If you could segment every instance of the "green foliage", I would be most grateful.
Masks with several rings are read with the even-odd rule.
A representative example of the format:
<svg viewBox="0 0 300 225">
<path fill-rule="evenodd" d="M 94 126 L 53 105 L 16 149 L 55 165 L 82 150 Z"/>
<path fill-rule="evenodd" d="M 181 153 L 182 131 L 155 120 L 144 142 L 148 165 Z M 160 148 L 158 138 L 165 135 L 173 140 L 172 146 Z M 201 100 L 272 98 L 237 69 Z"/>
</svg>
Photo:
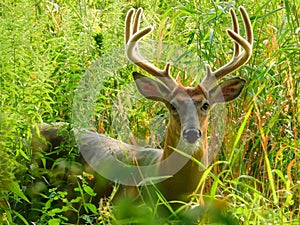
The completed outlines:
<svg viewBox="0 0 300 225">
<path fill-rule="evenodd" d="M 118 1 L 49 1 L 3 0 L 0 4 L 0 52 L 1 58 L 0 97 L 0 224 L 65 224 L 71 222 L 75 224 L 194 224 L 198 221 L 202 224 L 266 224 L 299 223 L 300 211 L 300 163 L 300 105 L 299 46 L 300 38 L 299 5 L 297 1 L 244 1 L 140 1 L 136 2 Z M 50 154 L 46 151 L 39 166 L 30 145 L 32 134 L 31 130 L 43 121 L 48 123 L 62 121 L 71 123 L 75 92 L 82 77 L 99 61 L 108 64 L 115 61 L 115 54 L 124 59 L 111 67 L 115 67 L 114 74 L 108 76 L 99 92 L 93 117 L 98 131 L 116 138 L 130 140 L 134 143 L 159 147 L 164 141 L 151 132 L 161 133 L 167 121 L 166 111 L 162 105 L 142 99 L 136 99 L 135 90 L 127 87 L 132 80 L 130 74 L 136 68 L 126 62 L 122 52 L 114 52 L 123 48 L 123 25 L 126 11 L 132 7 L 144 7 L 145 18 L 141 26 L 154 25 L 156 29 L 147 39 L 162 40 L 182 47 L 195 54 L 195 58 L 189 58 L 185 63 L 187 67 L 204 69 L 204 63 L 209 63 L 216 69 L 231 59 L 232 42 L 225 32 L 231 22 L 227 11 L 232 7 L 237 8 L 240 4 L 244 6 L 250 14 L 254 32 L 254 46 L 252 60 L 235 74 L 247 79 L 247 85 L 241 97 L 227 106 L 227 129 L 221 152 L 207 171 L 205 183 L 207 188 L 205 198 L 211 204 L 202 209 L 183 214 L 176 212 L 160 217 L 158 209 L 149 207 L 145 202 L 136 203 L 128 199 L 122 199 L 114 205 L 111 201 L 116 196 L 99 200 L 89 180 L 93 178 L 83 173 L 76 160 L 78 153 L 75 145 L 68 143 Z M 182 83 L 195 85 L 204 76 L 200 73 L 191 78 L 181 71 L 180 76 Z M 125 115 L 128 122 L 128 127 L 119 126 Z M 69 176 L 66 184 L 64 171 L 75 171 Z M 162 197 L 155 205 L 166 205 Z M 125 98 L 118 95 L 125 90 L 127 94 Z"/>
<path fill-rule="evenodd" d="M 41 196 L 47 200 L 41 210 L 41 216 L 38 220 L 38 224 L 51 224 L 74 223 L 78 224 L 80 219 L 87 224 L 93 224 L 98 214 L 97 207 L 90 202 L 91 198 L 96 195 L 91 187 L 87 185 L 87 182 L 82 178 L 80 178 L 81 184 L 79 182 L 77 187 L 73 190 L 77 197 L 73 197 L 70 201 L 68 198 L 68 191 L 59 191 L 55 188 L 49 189 L 49 195 L 43 195 Z M 85 201 L 87 196 L 90 201 Z M 69 220 L 73 217 L 72 221 Z"/>
</svg>

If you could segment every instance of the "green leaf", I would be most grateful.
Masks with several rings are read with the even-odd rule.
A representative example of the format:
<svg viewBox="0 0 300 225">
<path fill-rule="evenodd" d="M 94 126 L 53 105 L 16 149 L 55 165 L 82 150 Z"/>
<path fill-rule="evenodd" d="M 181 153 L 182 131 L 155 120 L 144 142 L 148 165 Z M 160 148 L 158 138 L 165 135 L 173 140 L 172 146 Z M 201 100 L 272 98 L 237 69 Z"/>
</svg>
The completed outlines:
<svg viewBox="0 0 300 225">
<path fill-rule="evenodd" d="M 93 189 L 89 186 L 83 186 L 84 191 L 91 196 L 96 196 L 96 194 Z"/>
<path fill-rule="evenodd" d="M 51 219 L 48 221 L 48 225 L 60 225 L 61 224 L 61 220 L 57 218 L 55 219 Z"/>
<path fill-rule="evenodd" d="M 71 203 L 76 203 L 80 202 L 82 198 L 80 197 L 76 197 L 76 198 L 71 200 Z"/>
<path fill-rule="evenodd" d="M 59 208 L 55 208 L 51 210 L 48 212 L 49 217 L 50 216 L 54 216 L 59 213 L 63 212 L 63 210 Z"/>
<path fill-rule="evenodd" d="M 26 225 L 29 225 L 28 221 L 19 213 L 15 211 L 12 212 Z"/>
<path fill-rule="evenodd" d="M 97 208 L 96 206 L 91 203 L 85 203 L 85 207 L 89 209 L 92 213 L 97 214 L 98 213 Z"/>
<path fill-rule="evenodd" d="M 20 149 L 16 152 L 19 153 L 21 153 L 19 154 L 27 160 L 27 161 L 31 161 L 30 160 L 26 154 L 22 149 Z"/>
<path fill-rule="evenodd" d="M 11 183 L 10 181 L 9 190 L 11 191 L 16 195 L 29 203 L 30 203 L 30 202 L 26 196 L 25 195 L 20 188 L 19 184 L 17 182 L 13 181 Z"/>
</svg>

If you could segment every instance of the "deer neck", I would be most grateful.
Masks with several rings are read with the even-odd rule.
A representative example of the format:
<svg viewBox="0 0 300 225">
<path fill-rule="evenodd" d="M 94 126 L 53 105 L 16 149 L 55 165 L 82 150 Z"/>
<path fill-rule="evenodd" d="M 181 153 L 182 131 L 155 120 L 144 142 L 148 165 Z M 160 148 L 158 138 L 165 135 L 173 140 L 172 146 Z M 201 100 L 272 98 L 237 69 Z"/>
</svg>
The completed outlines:
<svg viewBox="0 0 300 225">
<path fill-rule="evenodd" d="M 180 135 L 181 129 L 180 131 L 180 126 L 173 125 L 172 121 L 170 120 L 167 126 L 165 140 L 164 146 L 164 150 L 162 156 L 162 160 L 163 160 L 169 157 L 174 151 L 177 147 L 180 139 Z"/>
<path fill-rule="evenodd" d="M 161 190 L 163 194 L 167 200 L 172 200 L 176 199 L 184 201 L 188 200 L 188 196 L 192 194 L 197 188 L 199 182 L 203 173 L 203 169 L 200 168 L 199 165 L 189 158 L 175 151 L 174 149 L 185 152 L 184 150 L 177 148 L 180 141 L 181 133 L 180 127 L 176 127 L 169 122 L 166 133 L 164 151 L 160 160 L 159 173 L 162 175 L 173 176 L 165 180 L 161 184 Z M 192 157 L 201 162 L 205 164 L 206 153 L 207 147 L 207 140 L 206 133 L 204 133 L 201 140 L 197 145 L 193 152 Z M 180 169 L 175 173 L 173 173 L 174 165 L 181 165 Z M 172 158 L 172 160 L 168 160 L 168 157 Z"/>
</svg>

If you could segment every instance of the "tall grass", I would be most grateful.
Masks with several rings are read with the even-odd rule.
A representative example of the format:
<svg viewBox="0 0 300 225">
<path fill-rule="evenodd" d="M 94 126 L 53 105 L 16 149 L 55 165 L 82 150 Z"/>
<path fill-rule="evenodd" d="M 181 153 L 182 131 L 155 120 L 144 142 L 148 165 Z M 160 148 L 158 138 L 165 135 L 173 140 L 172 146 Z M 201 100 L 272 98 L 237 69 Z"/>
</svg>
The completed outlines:
<svg viewBox="0 0 300 225">
<path fill-rule="evenodd" d="M 0 200 L 1 224 L 30 224 L 35 222 L 52 224 L 67 223 L 66 210 L 72 210 L 77 213 L 77 223 L 102 224 L 114 223 L 118 224 L 133 223 L 151 224 L 158 223 L 192 223 L 186 218 L 181 218 L 174 214 L 163 220 L 156 219 L 158 212 L 142 203 L 137 204 L 125 199 L 120 201 L 116 208 L 111 206 L 114 195 L 107 199 L 101 199 L 100 206 L 91 203 L 87 198 L 92 199 L 94 194 L 88 185 L 88 175 L 78 177 L 73 199 L 69 199 L 65 190 L 49 182 L 48 177 L 52 170 L 37 168 L 30 145 L 32 127 L 44 121 L 49 123 L 60 121 L 71 122 L 74 91 L 85 72 L 95 62 L 106 57 L 113 57 L 110 53 L 123 47 L 123 23 L 126 11 L 131 7 L 144 7 L 145 15 L 143 25 L 154 24 L 156 29 L 149 39 L 161 40 L 181 46 L 196 55 L 187 65 L 204 69 L 204 63 L 209 63 L 216 69 L 231 59 L 232 42 L 226 34 L 226 30 L 231 23 L 228 11 L 230 7 L 244 6 L 250 14 L 254 32 L 254 43 L 253 56 L 246 66 L 233 75 L 247 79 L 247 86 L 239 99 L 227 105 L 226 134 L 220 152 L 207 172 L 205 198 L 207 202 L 216 202 L 212 206 L 208 205 L 203 215 L 216 212 L 220 223 L 267 224 L 298 224 L 300 215 L 300 180 L 299 176 L 300 136 L 299 50 L 300 36 L 299 5 L 296 0 L 288 1 L 264 0 L 259 2 L 253 1 L 142 1 L 136 2 L 114 1 L 45 1 L 5 0 L 0 3 L 0 44 L 1 66 L 0 89 L 1 98 L 0 127 Z M 111 124 L 115 121 L 113 108 L 118 95 L 132 79 L 130 74 L 134 67 L 124 65 L 115 71 L 118 76 L 111 76 L 100 93 L 95 113 L 98 131 L 117 138 L 119 133 Z M 158 120 L 160 124 L 166 124 L 166 117 L 160 117 L 166 110 L 160 105 L 149 101 L 139 100 L 131 111 L 126 113 L 130 121 L 129 128 L 136 137 L 147 140 L 145 144 L 160 146 L 160 141 L 150 135 L 152 127 L 149 121 Z M 41 199 L 32 206 L 32 187 L 37 187 L 35 182 L 47 179 L 40 194 Z M 186 84 L 199 82 L 203 74 L 196 74 L 193 78 L 180 73 L 182 83 Z M 66 151 L 74 151 L 75 146 L 64 146 Z M 63 209 L 54 203 L 59 200 L 65 204 Z M 210 219 L 203 219 L 201 223 L 213 223 Z M 73 207 L 80 201 L 78 208 Z M 67 159 L 73 161 L 73 156 Z"/>
</svg>

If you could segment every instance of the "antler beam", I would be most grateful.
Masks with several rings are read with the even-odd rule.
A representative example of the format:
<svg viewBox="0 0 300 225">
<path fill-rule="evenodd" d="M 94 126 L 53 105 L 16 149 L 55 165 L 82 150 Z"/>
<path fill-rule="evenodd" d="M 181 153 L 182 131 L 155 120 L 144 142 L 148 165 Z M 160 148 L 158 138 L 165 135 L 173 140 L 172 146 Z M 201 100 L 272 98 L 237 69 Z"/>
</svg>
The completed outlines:
<svg viewBox="0 0 300 225">
<path fill-rule="evenodd" d="M 149 26 L 141 30 L 139 29 L 140 25 L 140 20 L 142 13 L 142 8 L 139 8 L 135 14 L 135 17 L 134 15 L 135 9 L 130 9 L 127 14 L 125 24 L 125 36 L 126 54 L 128 59 L 136 65 L 150 74 L 156 77 L 164 83 L 168 88 L 172 89 L 177 86 L 177 82 L 172 77 L 170 74 L 170 63 L 167 63 L 164 69 L 162 70 L 158 68 L 149 62 L 140 55 L 139 50 L 138 43 L 143 37 L 152 32 L 153 28 Z M 132 22 L 134 16 L 134 20 L 132 24 Z"/>
<path fill-rule="evenodd" d="M 220 79 L 226 75 L 236 70 L 244 64 L 249 60 L 252 54 L 253 40 L 253 32 L 250 19 L 244 7 L 239 7 L 240 12 L 243 20 L 246 33 L 246 39 L 240 36 L 239 31 L 238 21 L 235 13 L 233 9 L 230 9 L 231 16 L 233 25 L 233 30 L 229 29 L 227 31 L 228 35 L 233 39 L 234 43 L 234 53 L 231 61 L 215 71 L 212 71 L 210 65 L 206 64 L 206 76 L 201 83 L 205 87 L 210 88 L 215 82 L 215 81 Z M 241 47 L 245 50 L 240 53 L 240 47 Z"/>
</svg>

